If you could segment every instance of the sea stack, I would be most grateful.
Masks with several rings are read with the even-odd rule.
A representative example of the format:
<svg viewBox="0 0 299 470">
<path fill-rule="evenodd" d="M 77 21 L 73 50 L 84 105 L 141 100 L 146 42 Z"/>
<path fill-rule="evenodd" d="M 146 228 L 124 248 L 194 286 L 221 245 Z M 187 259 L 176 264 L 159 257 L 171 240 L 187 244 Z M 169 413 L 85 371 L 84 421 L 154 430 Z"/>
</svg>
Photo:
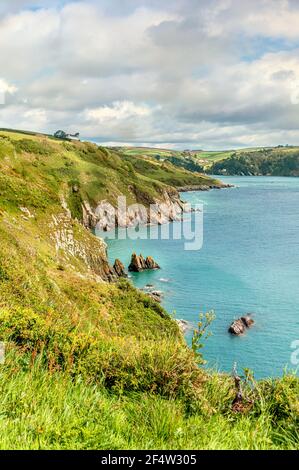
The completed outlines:
<svg viewBox="0 0 299 470">
<path fill-rule="evenodd" d="M 243 334 L 247 328 L 249 328 L 254 324 L 254 320 L 249 316 L 251 315 L 247 315 L 241 317 L 233 322 L 230 326 L 228 332 L 234 335 L 235 335 L 239 336 Z"/>
<path fill-rule="evenodd" d="M 118 259 L 116 259 L 114 264 L 113 268 L 115 272 L 118 277 L 127 277 L 127 275 L 125 271 L 125 268 L 122 262 Z"/>
<path fill-rule="evenodd" d="M 135 253 L 133 253 L 131 260 L 131 262 L 128 268 L 130 272 L 140 272 L 146 270 L 151 270 L 160 269 L 160 266 L 156 263 L 154 259 L 150 256 L 145 259 L 144 258 L 141 253 L 139 256 Z"/>
</svg>

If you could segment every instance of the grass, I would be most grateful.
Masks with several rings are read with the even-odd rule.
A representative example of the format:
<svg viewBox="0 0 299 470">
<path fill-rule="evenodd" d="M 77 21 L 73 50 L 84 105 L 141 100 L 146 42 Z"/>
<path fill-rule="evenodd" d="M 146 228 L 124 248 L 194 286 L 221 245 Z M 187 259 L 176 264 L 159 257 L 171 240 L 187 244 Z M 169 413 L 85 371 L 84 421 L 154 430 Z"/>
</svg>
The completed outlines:
<svg viewBox="0 0 299 470">
<path fill-rule="evenodd" d="M 236 152 L 227 159 L 214 162 L 209 171 L 214 174 L 239 175 L 253 175 L 257 176 L 261 175 L 268 176 L 299 176 L 299 149 L 294 147 L 288 148 L 289 147 L 277 148 L 260 149 L 248 151 L 245 150 Z"/>
<path fill-rule="evenodd" d="M 277 405 L 278 396 L 287 407 L 293 395 L 298 392 L 298 383 L 291 377 L 276 381 L 268 381 L 261 385 L 259 392 L 263 394 L 263 402 L 259 403 L 253 411 L 246 415 L 235 415 L 229 410 L 231 397 L 229 378 L 215 374 L 209 375 L 197 404 L 197 410 L 191 411 L 186 408 L 184 401 L 176 399 L 166 399 L 156 394 L 142 393 L 117 394 L 109 392 L 104 387 L 84 382 L 80 376 L 73 380 L 67 373 L 48 372 L 41 366 L 38 357 L 34 364 L 26 368 L 12 350 L 8 355 L 5 366 L 1 366 L 0 385 L 1 396 L 0 449 L 99 449 L 103 450 L 124 449 L 274 449 L 298 449 L 298 418 L 287 410 L 287 419 L 281 421 L 281 411 Z"/>
<path fill-rule="evenodd" d="M 213 151 L 191 150 L 180 151 L 176 150 L 170 150 L 154 148 L 132 147 L 119 149 L 123 154 L 129 157 L 134 157 L 141 158 L 148 161 L 155 162 L 168 162 L 178 168 L 184 168 L 193 172 L 197 172 L 202 173 L 214 163 L 230 157 L 235 151 Z"/>
<path fill-rule="evenodd" d="M 244 378 L 244 389 L 250 404 L 242 413 L 235 413 L 231 407 L 236 391 L 232 377 L 199 368 L 197 352 L 189 349 L 174 320 L 161 306 L 126 281 L 106 283 L 109 272 L 105 244 L 80 224 L 80 202 L 86 198 L 92 203 L 103 198 L 113 201 L 116 195 L 123 190 L 135 201 L 139 198 L 147 202 L 160 195 L 165 188 L 176 191 L 169 183 L 182 185 L 182 181 L 202 181 L 203 177 L 164 163 L 130 157 L 89 144 L 56 141 L 40 136 L 9 135 L 2 132 L 0 138 L 0 339 L 6 346 L 6 361 L 0 368 L 0 449 L 238 449 L 298 449 L 299 380 L 293 376 L 256 383 Z M 68 205 L 73 217 L 68 217 L 61 205 L 62 196 Z M 20 207 L 26 207 L 30 213 L 22 211 Z M 195 341 L 196 349 L 202 346 Z"/>
<path fill-rule="evenodd" d="M 216 151 L 190 150 L 181 151 L 152 148 L 132 147 L 120 149 L 127 157 L 142 159 L 148 162 L 167 162 L 172 164 L 178 168 L 183 168 L 195 173 L 197 172 L 214 175 L 255 174 L 271 174 L 281 176 L 288 176 L 291 172 L 291 175 L 297 176 L 298 170 L 298 160 L 299 148 L 295 146 L 280 146 L 276 147 L 252 148 L 247 148 L 235 150 Z M 241 159 L 242 165 L 238 164 Z"/>
</svg>

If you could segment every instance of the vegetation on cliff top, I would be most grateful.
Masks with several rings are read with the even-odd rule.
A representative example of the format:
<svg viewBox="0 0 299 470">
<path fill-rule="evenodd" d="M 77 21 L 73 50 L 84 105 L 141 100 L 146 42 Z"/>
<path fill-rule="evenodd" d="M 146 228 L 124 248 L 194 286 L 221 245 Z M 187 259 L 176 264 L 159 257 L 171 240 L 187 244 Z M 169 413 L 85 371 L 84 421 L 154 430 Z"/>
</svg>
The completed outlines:
<svg viewBox="0 0 299 470">
<path fill-rule="evenodd" d="M 122 150 L 125 155 L 132 158 L 135 157 L 142 158 L 147 161 L 169 162 L 178 167 L 182 167 L 192 172 L 204 172 L 211 175 L 261 175 L 284 176 L 299 176 L 299 148 L 290 146 L 279 146 L 271 148 L 252 148 L 236 150 L 220 151 L 208 151 L 196 150 L 192 151 L 188 150 L 182 151 L 160 149 L 138 148 L 126 148 Z"/>
<path fill-rule="evenodd" d="M 236 152 L 227 159 L 216 162 L 210 167 L 209 171 L 211 174 L 228 175 L 245 175 L 249 176 L 253 175 L 258 176 L 299 176 L 299 150 L 295 148 L 273 148 L 269 149 L 262 149 L 250 152 L 242 151 Z"/>
<path fill-rule="evenodd" d="M 199 356 L 187 347 L 176 323 L 164 309 L 146 295 L 138 291 L 127 281 L 104 283 L 109 273 L 105 245 L 79 223 L 81 198 L 96 202 L 102 197 L 111 201 L 123 190 L 134 200 L 129 188 L 133 181 L 154 198 L 165 185 L 163 168 L 159 169 L 159 180 L 146 176 L 148 168 L 137 169 L 117 153 L 88 144 L 62 142 L 40 137 L 0 133 L 0 340 L 6 343 L 6 361 L 0 366 L 1 416 L 0 449 L 45 449 L 206 448 L 298 448 L 299 380 L 292 376 L 254 384 L 247 378 L 244 384 L 245 392 L 252 403 L 243 413 L 233 413 L 232 402 L 236 392 L 232 378 L 226 375 L 205 371 L 197 366 Z M 66 202 L 74 217 L 62 207 Z M 189 173 L 172 170 L 176 175 Z"/>
</svg>

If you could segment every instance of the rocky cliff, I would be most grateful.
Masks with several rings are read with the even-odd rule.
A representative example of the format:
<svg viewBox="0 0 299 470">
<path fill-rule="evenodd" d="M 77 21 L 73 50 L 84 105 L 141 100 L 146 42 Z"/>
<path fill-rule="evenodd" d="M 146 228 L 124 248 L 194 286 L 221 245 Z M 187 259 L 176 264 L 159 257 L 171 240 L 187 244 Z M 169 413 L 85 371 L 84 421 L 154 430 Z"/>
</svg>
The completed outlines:
<svg viewBox="0 0 299 470">
<path fill-rule="evenodd" d="M 97 228 L 99 230 L 108 231 L 117 227 L 124 228 L 133 227 L 137 225 L 155 224 L 160 225 L 177 220 L 181 220 L 183 213 L 191 209 L 181 200 L 178 191 L 173 188 L 165 188 L 161 193 L 160 198 L 155 198 L 145 202 L 138 197 L 138 191 L 136 194 L 136 203 L 128 206 L 120 204 L 120 208 L 106 200 L 99 201 L 95 207 L 91 206 L 90 202 L 86 200 L 82 202 L 83 220 L 84 226 L 93 229 Z"/>
</svg>

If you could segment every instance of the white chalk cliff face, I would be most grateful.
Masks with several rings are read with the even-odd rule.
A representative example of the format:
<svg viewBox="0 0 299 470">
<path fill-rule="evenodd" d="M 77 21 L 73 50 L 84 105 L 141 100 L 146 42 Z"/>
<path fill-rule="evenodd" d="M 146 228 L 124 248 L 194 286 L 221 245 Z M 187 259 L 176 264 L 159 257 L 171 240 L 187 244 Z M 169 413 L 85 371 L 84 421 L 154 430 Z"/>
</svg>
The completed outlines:
<svg viewBox="0 0 299 470">
<path fill-rule="evenodd" d="M 98 230 L 109 231 L 117 227 L 124 228 L 133 227 L 137 225 L 157 224 L 159 225 L 167 223 L 171 221 L 181 220 L 184 212 L 190 211 L 189 206 L 182 201 L 177 192 L 164 190 L 160 200 L 156 200 L 155 203 L 147 207 L 141 204 L 135 204 L 127 207 L 122 199 L 121 199 L 117 209 L 105 200 L 99 202 L 96 208 L 92 208 L 88 202 L 84 200 L 83 207 L 83 221 L 85 226 L 92 229 L 97 228 Z"/>
<path fill-rule="evenodd" d="M 101 239 L 94 237 L 79 224 L 72 219 L 67 208 L 63 213 L 53 215 L 49 224 L 51 232 L 50 236 L 55 245 L 56 253 L 63 253 L 65 263 L 71 258 L 82 260 L 88 270 L 95 280 L 100 281 L 114 281 L 118 276 L 114 269 L 109 265 L 107 257 L 107 244 Z"/>
</svg>

